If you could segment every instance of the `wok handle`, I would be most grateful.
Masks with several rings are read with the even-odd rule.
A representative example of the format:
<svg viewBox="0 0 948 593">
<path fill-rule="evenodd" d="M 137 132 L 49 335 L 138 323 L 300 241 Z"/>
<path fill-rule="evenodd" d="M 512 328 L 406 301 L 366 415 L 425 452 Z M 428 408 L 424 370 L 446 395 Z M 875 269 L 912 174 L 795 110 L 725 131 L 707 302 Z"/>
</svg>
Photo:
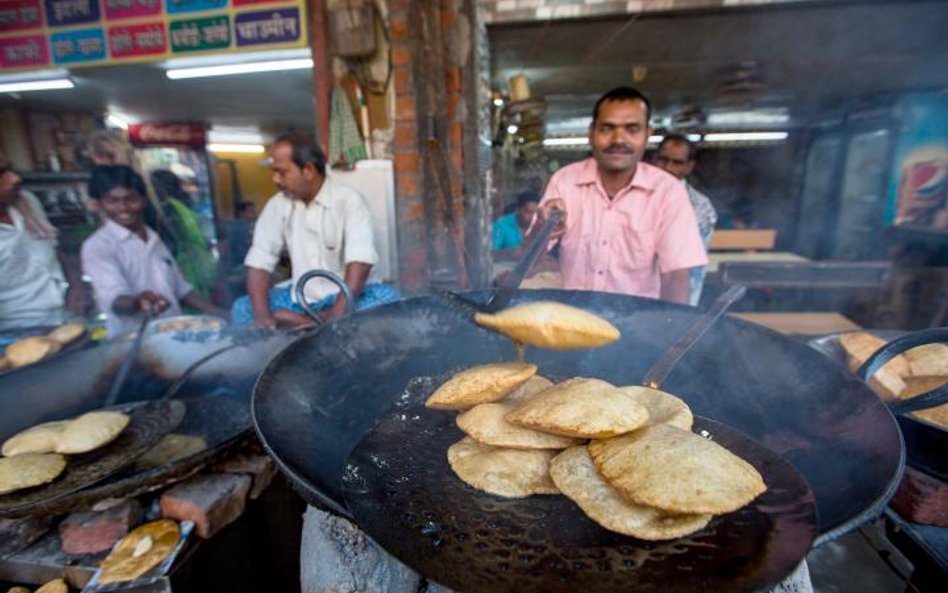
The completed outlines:
<svg viewBox="0 0 948 593">
<path fill-rule="evenodd" d="M 904 335 L 888 343 L 870 356 L 856 372 L 857 377 L 867 383 L 873 374 L 893 358 L 915 347 L 928 344 L 948 342 L 948 327 L 941 327 L 922 330 Z M 892 414 L 901 414 L 937 406 L 948 402 L 948 385 L 943 385 L 923 394 L 916 396 L 911 399 L 887 403 Z"/>
<path fill-rule="evenodd" d="M 700 314 L 685 335 L 677 342 L 667 349 L 648 371 L 643 380 L 643 385 L 655 389 L 659 389 L 664 381 L 684 355 L 726 311 L 732 305 L 746 294 L 746 287 L 736 283 L 720 294 L 706 311 Z"/>
<path fill-rule="evenodd" d="M 350 290 L 343 279 L 331 272 L 317 269 L 305 272 L 300 278 L 296 285 L 295 289 L 297 301 L 307 314 L 312 318 L 320 325 L 324 324 L 326 321 L 316 310 L 311 307 L 306 298 L 305 293 L 305 285 L 314 278 L 323 278 L 329 280 L 338 286 L 341 294 L 346 300 L 346 315 L 351 314 L 354 310 L 355 304 L 354 299 Z"/>
</svg>

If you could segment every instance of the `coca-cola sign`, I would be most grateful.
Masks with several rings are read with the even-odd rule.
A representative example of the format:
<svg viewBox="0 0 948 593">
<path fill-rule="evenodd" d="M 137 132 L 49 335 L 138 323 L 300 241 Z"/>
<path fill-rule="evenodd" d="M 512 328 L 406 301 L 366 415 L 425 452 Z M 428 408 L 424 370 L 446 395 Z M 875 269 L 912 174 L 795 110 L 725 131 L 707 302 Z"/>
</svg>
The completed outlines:
<svg viewBox="0 0 948 593">
<path fill-rule="evenodd" d="M 130 142 L 134 145 L 139 146 L 170 145 L 181 145 L 195 147 L 204 147 L 207 139 L 204 124 L 188 123 L 142 123 L 130 125 L 128 130 Z"/>
</svg>

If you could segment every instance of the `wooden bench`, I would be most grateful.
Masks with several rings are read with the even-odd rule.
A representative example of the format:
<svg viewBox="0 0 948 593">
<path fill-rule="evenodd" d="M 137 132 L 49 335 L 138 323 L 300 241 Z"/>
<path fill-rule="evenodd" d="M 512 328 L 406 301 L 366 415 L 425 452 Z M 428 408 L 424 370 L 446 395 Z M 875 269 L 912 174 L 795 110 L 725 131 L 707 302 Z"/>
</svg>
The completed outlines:
<svg viewBox="0 0 948 593">
<path fill-rule="evenodd" d="M 719 229 L 712 234 L 709 246 L 709 251 L 742 250 L 747 251 L 770 250 L 774 249 L 777 231 L 773 229 Z"/>
</svg>

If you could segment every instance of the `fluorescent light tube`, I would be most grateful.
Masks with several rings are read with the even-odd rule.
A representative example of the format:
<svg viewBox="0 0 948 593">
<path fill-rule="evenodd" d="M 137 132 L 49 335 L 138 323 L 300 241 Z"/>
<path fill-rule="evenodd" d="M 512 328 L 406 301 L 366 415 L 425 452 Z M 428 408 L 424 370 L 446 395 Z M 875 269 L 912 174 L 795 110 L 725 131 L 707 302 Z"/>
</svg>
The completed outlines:
<svg viewBox="0 0 948 593">
<path fill-rule="evenodd" d="M 584 137 L 562 137 L 560 138 L 550 138 L 544 139 L 543 144 L 546 146 L 584 146 L 588 145 L 588 138 Z"/>
<path fill-rule="evenodd" d="M 31 91 L 52 90 L 71 89 L 76 85 L 68 78 L 60 79 L 28 80 L 14 82 L 0 83 L 0 93 L 11 93 Z"/>
<path fill-rule="evenodd" d="M 219 153 L 240 153 L 261 154 L 266 150 L 263 144 L 228 144 L 212 143 L 207 145 L 207 149 L 212 152 Z"/>
<path fill-rule="evenodd" d="M 788 132 L 784 131 L 779 131 L 775 132 L 744 132 L 722 133 L 711 133 L 705 134 L 703 140 L 710 143 L 717 142 L 761 141 L 780 141 L 785 140 L 788 136 Z"/>
<path fill-rule="evenodd" d="M 198 67 L 170 69 L 166 70 L 166 76 L 173 80 L 241 74 L 282 71 L 302 69 L 311 69 L 314 61 L 310 58 L 262 61 Z"/>
<path fill-rule="evenodd" d="M 106 117 L 106 124 L 119 129 L 127 130 L 129 126 L 128 120 L 121 116 L 115 113 L 109 112 Z"/>
</svg>

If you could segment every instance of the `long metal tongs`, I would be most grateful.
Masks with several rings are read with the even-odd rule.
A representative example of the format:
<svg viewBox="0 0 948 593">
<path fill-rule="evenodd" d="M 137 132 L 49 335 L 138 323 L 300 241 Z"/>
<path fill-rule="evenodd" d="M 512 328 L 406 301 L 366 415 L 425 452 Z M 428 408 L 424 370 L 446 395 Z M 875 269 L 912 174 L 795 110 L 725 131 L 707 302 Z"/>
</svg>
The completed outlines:
<svg viewBox="0 0 948 593">
<path fill-rule="evenodd" d="M 700 314 L 684 335 L 674 344 L 667 349 L 652 366 L 643 379 L 642 384 L 653 389 L 660 389 L 662 384 L 684 355 L 717 321 L 731 306 L 746 294 L 746 286 L 735 284 L 719 295 L 707 310 Z"/>
<path fill-rule="evenodd" d="M 131 347 L 127 353 L 118 371 L 113 380 L 106 398 L 105 407 L 109 407 L 115 404 L 119 394 L 126 381 L 130 370 L 138 356 L 147 325 L 154 319 L 155 315 L 152 308 L 145 311 Z"/>
<path fill-rule="evenodd" d="M 513 269 L 502 281 L 490 297 L 484 304 L 468 299 L 453 292 L 441 289 L 435 289 L 434 294 L 452 305 L 457 306 L 469 313 L 480 312 L 493 313 L 507 307 L 526 275 L 532 268 L 538 257 L 546 247 L 550 236 L 556 227 L 563 219 L 564 213 L 560 210 L 554 208 L 549 214 L 546 220 L 525 250 Z"/>
</svg>

